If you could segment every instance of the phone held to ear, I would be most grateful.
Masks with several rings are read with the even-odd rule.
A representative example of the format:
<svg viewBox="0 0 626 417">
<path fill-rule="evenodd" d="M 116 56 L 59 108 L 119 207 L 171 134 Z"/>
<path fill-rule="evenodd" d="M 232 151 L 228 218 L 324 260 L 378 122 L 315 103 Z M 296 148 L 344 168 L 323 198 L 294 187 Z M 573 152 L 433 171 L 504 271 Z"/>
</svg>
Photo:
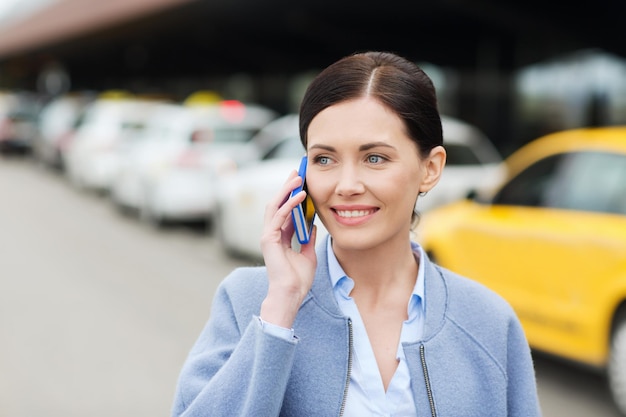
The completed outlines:
<svg viewBox="0 0 626 417">
<path fill-rule="evenodd" d="M 300 244 L 307 244 L 310 239 L 313 227 L 315 216 L 315 208 L 312 200 L 307 193 L 305 200 L 299 205 L 292 210 L 292 218 L 297 238 Z M 298 173 L 298 174 L 302 179 L 302 185 L 292 191 L 291 196 L 298 194 L 303 188 L 306 192 L 306 181 L 307 157 L 306 155 L 302 158 Z"/>
</svg>

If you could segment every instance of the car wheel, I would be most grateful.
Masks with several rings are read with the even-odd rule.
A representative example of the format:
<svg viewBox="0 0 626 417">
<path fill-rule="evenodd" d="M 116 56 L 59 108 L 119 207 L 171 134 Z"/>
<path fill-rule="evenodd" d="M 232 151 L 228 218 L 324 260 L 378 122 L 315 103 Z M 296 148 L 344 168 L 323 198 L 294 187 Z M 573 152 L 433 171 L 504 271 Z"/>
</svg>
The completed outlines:
<svg viewBox="0 0 626 417">
<path fill-rule="evenodd" d="M 626 310 L 622 310 L 618 315 L 613 332 L 611 340 L 611 348 L 608 366 L 608 380 L 613 399 L 619 410 L 622 414 L 626 416 Z"/>
<path fill-rule="evenodd" d="M 142 222 L 151 226 L 157 229 L 162 229 L 165 225 L 165 219 L 158 213 L 149 205 L 143 205 L 139 210 L 139 217 Z"/>
</svg>

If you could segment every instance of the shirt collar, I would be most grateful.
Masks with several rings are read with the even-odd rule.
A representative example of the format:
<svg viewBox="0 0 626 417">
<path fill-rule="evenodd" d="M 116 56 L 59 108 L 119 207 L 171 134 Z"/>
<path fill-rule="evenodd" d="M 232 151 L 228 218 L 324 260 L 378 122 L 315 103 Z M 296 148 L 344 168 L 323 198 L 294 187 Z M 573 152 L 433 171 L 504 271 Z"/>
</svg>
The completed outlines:
<svg viewBox="0 0 626 417">
<path fill-rule="evenodd" d="M 336 296 L 340 295 L 345 298 L 349 297 L 350 292 L 354 286 L 353 280 L 348 277 L 340 265 L 332 248 L 332 237 L 327 240 L 327 253 L 329 272 L 332 285 Z M 425 258 L 423 249 L 418 243 L 411 241 L 411 248 L 415 256 L 418 260 L 418 273 L 417 278 L 408 307 L 409 313 L 409 321 L 412 317 L 411 311 L 417 306 L 423 311 L 425 306 L 424 293 L 424 262 L 421 261 Z"/>
</svg>

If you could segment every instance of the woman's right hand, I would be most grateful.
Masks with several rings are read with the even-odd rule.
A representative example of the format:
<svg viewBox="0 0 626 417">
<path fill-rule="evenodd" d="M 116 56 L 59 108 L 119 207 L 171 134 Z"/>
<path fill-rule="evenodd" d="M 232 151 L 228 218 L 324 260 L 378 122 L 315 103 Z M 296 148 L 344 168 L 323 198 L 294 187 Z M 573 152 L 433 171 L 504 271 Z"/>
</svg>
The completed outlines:
<svg viewBox="0 0 626 417">
<path fill-rule="evenodd" d="M 301 303 L 311 287 L 315 273 L 317 261 L 315 251 L 316 228 L 315 226 L 309 243 L 300 246 L 300 251 L 296 251 L 292 246 L 294 231 L 291 215 L 291 211 L 305 199 L 307 193 L 303 191 L 290 198 L 291 191 L 300 185 L 303 180 L 294 169 L 280 190 L 266 206 L 264 221 L 264 228 L 261 239 L 261 247 L 267 270 L 269 284 L 268 293 L 261 307 L 260 317 L 265 321 L 286 328 L 291 328 Z"/>
</svg>

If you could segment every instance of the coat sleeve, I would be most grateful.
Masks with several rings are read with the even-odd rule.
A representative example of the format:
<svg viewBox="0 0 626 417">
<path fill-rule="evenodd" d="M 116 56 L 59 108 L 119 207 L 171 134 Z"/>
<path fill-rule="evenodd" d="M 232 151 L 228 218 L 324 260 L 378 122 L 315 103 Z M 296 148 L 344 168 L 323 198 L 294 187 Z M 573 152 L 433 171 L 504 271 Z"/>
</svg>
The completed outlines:
<svg viewBox="0 0 626 417">
<path fill-rule="evenodd" d="M 265 333 L 254 312 L 259 300 L 249 298 L 259 292 L 251 288 L 253 281 L 249 275 L 240 279 L 231 273 L 217 289 L 213 302 L 209 320 L 189 354 L 180 373 L 171 413 L 173 417 L 182 416 L 251 416 L 255 415 L 278 416 L 280 411 L 295 354 L 297 339 L 287 340 Z M 245 293 L 240 290 L 246 288 Z"/>
<path fill-rule="evenodd" d="M 537 390 L 535 373 L 530 348 L 521 325 L 516 316 L 513 316 L 510 320 L 507 356 L 507 367 L 508 383 L 507 387 L 508 407 L 508 417 L 528 417 L 541 416 L 541 413 Z"/>
</svg>

